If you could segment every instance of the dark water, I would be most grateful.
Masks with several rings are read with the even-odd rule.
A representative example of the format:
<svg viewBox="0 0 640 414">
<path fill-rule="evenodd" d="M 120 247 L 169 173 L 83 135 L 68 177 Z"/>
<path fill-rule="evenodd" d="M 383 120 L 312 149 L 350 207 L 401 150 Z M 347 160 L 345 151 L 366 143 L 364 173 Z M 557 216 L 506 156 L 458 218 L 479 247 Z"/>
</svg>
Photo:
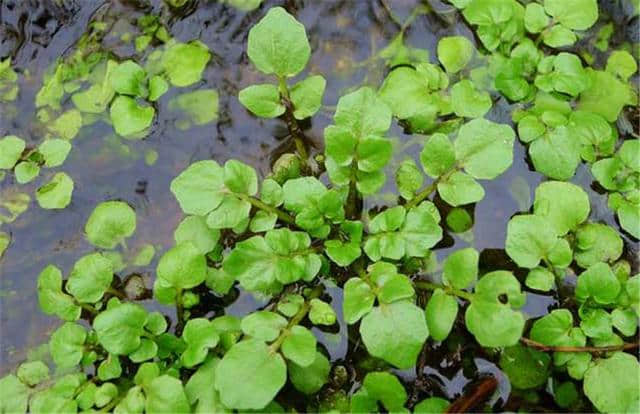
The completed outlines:
<svg viewBox="0 0 640 414">
<path fill-rule="evenodd" d="M 120 41 L 117 35 L 134 29 L 135 19 L 143 14 L 156 14 L 168 25 L 171 35 L 183 41 L 198 39 L 207 44 L 213 56 L 204 73 L 202 81 L 185 90 L 213 88 L 220 93 L 220 114 L 217 122 L 183 131 L 175 127 L 176 115 L 167 109 L 168 101 L 177 93 L 175 88 L 160 99 L 150 134 L 143 141 L 129 141 L 115 137 L 111 127 L 101 122 L 82 128 L 64 165 L 58 169 L 66 172 L 76 181 L 72 203 L 62 211 L 41 210 L 33 199 L 28 210 L 12 223 L 1 228 L 12 235 L 12 243 L 0 261 L 0 377 L 24 359 L 29 349 L 45 341 L 58 322 L 39 312 L 36 293 L 37 274 L 49 263 L 57 264 L 66 274 L 76 259 L 93 249 L 83 238 L 84 223 L 97 202 L 121 198 L 136 208 L 139 228 L 128 244 L 130 248 L 153 242 L 159 255 L 173 244 L 173 231 L 183 215 L 169 190 L 169 181 L 195 160 L 237 158 L 254 166 L 265 175 L 277 155 L 291 148 L 285 124 L 279 120 L 261 120 L 250 115 L 237 101 L 237 91 L 262 79 L 251 66 L 244 52 L 249 29 L 270 6 L 285 4 L 306 27 L 313 50 L 308 72 L 323 74 L 328 81 L 323 108 L 305 132 L 317 152 L 322 152 L 323 128 L 330 123 L 334 106 L 340 96 L 364 83 L 378 87 L 386 74 L 382 60 L 361 64 L 386 45 L 399 30 L 379 0 L 267 1 L 255 12 L 243 13 L 213 0 L 196 2 L 178 15 L 171 13 L 160 0 L 147 1 L 139 0 L 0 0 L 0 58 L 11 57 L 20 77 L 20 95 L 14 103 L 0 105 L 0 136 L 12 134 L 38 144 L 42 132 L 34 121 L 34 100 L 45 70 L 59 58 L 70 54 L 92 20 L 105 21 L 113 35 L 104 38 L 102 46 L 123 60 L 135 54 L 130 42 Z M 512 266 L 503 252 L 507 221 L 514 213 L 530 209 L 534 188 L 543 179 L 528 166 L 525 148 L 516 141 L 513 166 L 496 180 L 483 183 L 487 196 L 473 208 L 475 224 L 470 235 L 447 235 L 436 251 L 440 259 L 454 250 L 471 245 L 482 252 L 481 265 L 486 269 Z M 472 345 L 464 329 L 456 328 L 452 336 L 461 338 L 459 347 L 437 346 L 428 358 L 426 371 L 435 394 L 454 399 L 471 380 L 488 371 L 498 376 L 500 387 L 496 399 L 502 407 L 509 397 L 509 384 L 491 361 L 496 359 Z M 460 34 L 474 36 L 450 5 L 433 0 L 431 13 L 418 17 L 406 32 L 406 44 L 428 49 L 433 60 L 439 37 Z M 350 369 L 361 363 L 362 345 L 346 341 L 347 326 L 341 323 L 338 331 L 316 333 L 335 362 Z M 582 166 L 573 180 L 588 191 L 592 200 L 592 220 L 605 222 L 619 228 L 612 213 L 606 206 L 606 197 L 593 190 L 589 170 Z M 389 136 L 396 137 L 396 164 L 407 157 L 417 157 L 423 137 L 406 135 L 395 123 Z M 17 190 L 32 195 L 47 176 L 46 172 L 29 185 L 18 185 L 10 175 L 0 182 L 0 199 Z M 533 317 L 544 315 L 555 302 L 553 297 L 531 294 L 524 311 Z M 243 293 L 226 311 L 241 315 L 262 304 Z M 488 115 L 491 120 L 509 123 L 512 107 L 499 98 Z M 417 0 L 388 0 L 397 18 L 404 20 L 418 4 Z M 624 7 L 613 1 L 602 3 L 601 8 L 608 11 L 619 24 L 625 19 Z M 393 189 L 392 183 L 380 197 L 367 202 L 369 207 L 387 202 Z M 627 258 L 637 267 L 637 247 L 627 238 Z M 152 167 L 145 163 L 144 154 L 151 149 L 158 152 L 158 160 Z M 340 310 L 341 290 L 329 288 L 336 310 Z M 156 260 L 143 270 L 149 287 Z M 626 29 L 615 33 L 613 41 L 622 41 L 629 35 Z M 414 372 L 397 372 L 407 382 L 416 377 Z"/>
</svg>

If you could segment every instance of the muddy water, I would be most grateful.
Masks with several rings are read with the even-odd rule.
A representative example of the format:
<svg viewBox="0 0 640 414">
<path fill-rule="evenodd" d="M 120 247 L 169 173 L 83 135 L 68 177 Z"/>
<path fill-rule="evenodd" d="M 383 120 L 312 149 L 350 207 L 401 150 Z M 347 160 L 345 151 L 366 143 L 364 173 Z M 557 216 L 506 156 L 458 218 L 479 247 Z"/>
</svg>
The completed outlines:
<svg viewBox="0 0 640 414">
<path fill-rule="evenodd" d="M 69 54 L 92 20 L 107 21 L 117 35 L 132 29 L 136 18 L 145 14 L 159 14 L 173 36 L 183 41 L 199 38 L 214 54 L 200 82 L 186 90 L 213 88 L 220 93 L 220 112 L 218 122 L 184 131 L 174 127 L 175 117 L 166 107 L 176 90 L 170 90 L 157 104 L 157 115 L 150 133 L 143 141 L 128 141 L 113 136 L 112 127 L 100 122 L 84 128 L 73 142 L 73 149 L 62 169 L 76 181 L 72 203 L 62 211 L 41 210 L 34 201 L 16 221 L 1 228 L 12 234 L 12 243 L 0 262 L 0 376 L 13 368 L 35 346 L 45 341 L 57 322 L 38 311 L 35 279 L 42 268 L 53 262 L 67 272 L 75 260 L 93 248 L 83 239 L 82 228 L 95 204 L 110 199 L 123 199 L 136 208 L 139 229 L 129 243 L 130 249 L 151 241 L 160 253 L 171 246 L 173 230 L 183 215 L 168 189 L 170 180 L 195 160 L 237 158 L 254 166 L 264 175 L 277 155 L 291 148 L 284 123 L 279 120 L 262 120 L 249 115 L 236 98 L 238 90 L 263 78 L 249 66 L 245 51 L 248 30 L 271 5 L 282 5 L 283 1 L 266 1 L 260 9 L 246 14 L 212 0 L 201 0 L 177 15 L 172 13 L 158 0 L 0 0 L 0 60 L 10 56 L 20 76 L 20 95 L 14 103 L 0 105 L 0 136 L 13 134 L 38 143 L 41 133 L 32 125 L 35 114 L 34 100 L 45 70 L 61 56 Z M 382 60 L 365 62 L 388 43 L 399 30 L 379 0 L 289 1 L 285 5 L 306 26 L 313 52 L 307 71 L 324 75 L 327 80 L 325 106 L 304 131 L 317 152 L 322 151 L 322 129 L 331 122 L 332 113 L 339 96 L 365 83 L 377 87 L 386 74 Z M 530 209 L 533 191 L 543 177 L 529 169 L 525 148 L 516 142 L 514 165 L 498 179 L 483 183 L 487 197 L 473 208 L 475 225 L 470 235 L 446 235 L 436 251 L 439 258 L 470 244 L 482 252 L 481 265 L 486 269 L 512 267 L 503 252 L 507 220 L 515 213 Z M 435 348 L 425 368 L 435 394 L 454 399 L 470 381 L 487 371 L 498 375 L 500 386 L 496 401 L 500 407 L 509 399 L 509 386 L 493 362 L 495 358 L 469 346 L 463 329 L 456 329 L 453 335 L 459 337 L 461 345 L 445 349 Z M 429 50 L 432 60 L 439 37 L 458 34 L 474 36 L 451 6 L 436 0 L 430 2 L 433 11 L 416 19 L 406 32 L 406 44 Z M 335 362 L 351 368 L 361 362 L 362 345 L 346 341 L 347 326 L 341 323 L 339 331 L 315 332 Z M 618 227 L 610 210 L 606 209 L 606 198 L 593 189 L 590 174 L 583 165 L 573 179 L 590 193 L 594 207 L 591 218 Z M 395 123 L 390 133 L 403 151 L 396 154 L 395 163 L 418 154 L 421 137 L 407 135 Z M 544 315 L 556 301 L 552 296 L 530 295 L 524 311 L 533 316 Z M 106 37 L 102 45 L 123 60 L 135 53 L 130 43 L 121 42 L 117 36 Z M 226 310 L 239 316 L 263 304 L 246 294 L 241 294 Z M 20 187 L 11 176 L 0 182 L 0 196 L 17 189 L 32 195 L 43 179 Z M 509 123 L 511 108 L 505 100 L 497 99 L 488 117 L 495 121 Z M 418 0 L 393 0 L 391 10 L 399 20 L 404 20 L 418 4 Z M 614 16 L 624 20 L 624 11 L 610 2 L 603 3 Z M 158 152 L 158 161 L 149 167 L 143 155 L 151 149 Z M 340 289 L 330 289 L 336 309 L 340 309 Z M 150 285 L 155 261 L 142 271 Z M 630 240 L 625 240 L 630 259 L 637 251 Z M 408 382 L 416 376 L 414 372 L 397 372 Z M 385 203 L 388 198 L 369 200 L 368 207 Z M 471 350 L 475 358 L 462 357 Z"/>
</svg>

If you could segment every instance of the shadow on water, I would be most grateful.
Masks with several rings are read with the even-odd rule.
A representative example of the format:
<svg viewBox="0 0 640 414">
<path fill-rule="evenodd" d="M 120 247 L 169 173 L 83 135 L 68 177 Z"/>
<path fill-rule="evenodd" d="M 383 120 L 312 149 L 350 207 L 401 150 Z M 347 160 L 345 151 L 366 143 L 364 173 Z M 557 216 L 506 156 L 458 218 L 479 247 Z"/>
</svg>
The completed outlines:
<svg viewBox="0 0 640 414">
<path fill-rule="evenodd" d="M 129 141 L 115 137 L 111 126 L 101 121 L 82 129 L 73 142 L 73 149 L 63 168 L 76 182 L 72 203 L 62 211 L 41 210 L 32 199 L 29 209 L 14 222 L 2 227 L 12 234 L 12 243 L 0 263 L 0 375 L 15 367 L 29 348 L 44 342 L 57 323 L 39 312 L 36 291 L 36 276 L 49 262 L 58 265 L 66 274 L 76 259 L 93 248 L 84 240 L 83 225 L 97 202 L 121 198 L 136 208 L 139 228 L 129 244 L 130 249 L 151 241 L 160 253 L 172 245 L 172 232 L 183 215 L 168 189 L 170 181 L 194 160 L 214 159 L 221 163 L 230 158 L 241 159 L 266 174 L 277 155 L 288 149 L 287 130 L 280 120 L 262 120 L 249 115 L 236 99 L 239 89 L 263 79 L 249 64 L 245 51 L 248 30 L 270 6 L 279 5 L 283 1 L 267 1 L 257 11 L 244 13 L 214 1 L 201 0 L 180 15 L 171 15 L 161 0 L 45 0 L 4 0 L 0 2 L 0 60 L 10 56 L 20 76 L 20 95 L 15 102 L 0 107 L 0 136 L 12 134 L 37 143 L 41 132 L 34 125 L 34 100 L 46 69 L 58 58 L 69 54 L 92 20 L 107 21 L 115 34 L 133 30 L 137 16 L 156 13 L 168 25 L 171 35 L 182 41 L 200 39 L 214 54 L 199 83 L 186 89 L 216 88 L 220 95 L 220 115 L 217 123 L 181 130 L 175 126 L 176 116 L 167 106 L 175 91 L 170 91 L 157 102 L 157 115 L 149 135 L 143 141 Z M 384 64 L 359 65 L 385 46 L 398 30 L 380 1 L 284 1 L 307 29 L 313 51 L 308 72 L 322 74 L 327 78 L 326 105 L 305 131 L 317 152 L 322 151 L 323 128 L 331 122 L 332 108 L 342 94 L 364 82 L 377 87 L 386 74 Z M 513 166 L 496 180 L 483 183 L 487 197 L 475 206 L 473 234 L 447 236 L 436 251 L 439 260 L 454 250 L 471 245 L 481 252 L 483 270 L 514 267 L 502 250 L 510 216 L 530 208 L 534 189 L 543 177 L 529 168 L 524 147 L 516 140 Z M 476 346 L 469 347 L 469 334 L 458 325 L 450 342 L 435 346 L 424 371 L 435 394 L 452 399 L 459 395 L 469 382 L 487 372 L 498 373 L 494 355 L 488 355 Z M 426 49 L 434 61 L 436 43 L 441 36 L 461 34 L 473 39 L 473 34 L 449 4 L 431 0 L 433 12 L 419 17 L 406 32 L 406 43 Z M 355 371 L 373 362 L 363 360 L 362 344 L 347 343 L 347 328 L 340 317 L 340 329 L 330 332 L 314 331 L 338 366 Z M 591 219 L 605 222 L 619 228 L 611 211 L 606 208 L 606 196 L 591 188 L 591 175 L 583 165 L 573 180 L 589 192 L 593 208 Z M 543 315 L 557 302 L 553 297 L 531 294 L 524 311 L 532 317 Z M 107 35 L 102 45 L 118 58 L 125 59 L 135 54 L 132 44 Z M 242 294 L 226 310 L 239 316 L 265 304 L 248 294 Z M 498 97 L 488 118 L 510 124 L 511 105 Z M 417 4 L 417 0 L 393 0 L 393 11 L 401 20 L 407 17 Z M 397 137 L 396 147 L 421 139 L 407 134 L 395 123 L 390 135 Z M 503 405 L 509 397 L 509 384 L 501 373 L 497 403 Z M 637 247 L 625 234 L 628 257 L 637 269 Z M 419 145 L 408 145 L 395 161 L 418 156 Z M 335 308 L 340 312 L 341 289 L 327 289 Z M 0 195 L 18 186 L 10 176 L 0 182 Z M 143 155 L 151 149 L 158 152 L 158 161 L 149 167 Z M 155 262 L 140 270 L 150 287 Z M 31 195 L 41 183 L 42 178 L 19 189 Z M 415 378 L 414 371 L 397 372 L 406 381 Z"/>
</svg>

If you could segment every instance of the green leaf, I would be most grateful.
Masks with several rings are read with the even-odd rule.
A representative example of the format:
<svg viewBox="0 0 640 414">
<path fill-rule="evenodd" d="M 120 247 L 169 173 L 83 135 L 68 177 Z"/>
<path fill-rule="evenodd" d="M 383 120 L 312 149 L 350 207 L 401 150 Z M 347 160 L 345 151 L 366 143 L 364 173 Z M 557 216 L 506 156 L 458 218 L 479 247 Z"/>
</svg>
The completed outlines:
<svg viewBox="0 0 640 414">
<path fill-rule="evenodd" d="M 10 374 L 0 378 L 0 411 L 4 413 L 14 413 L 21 414 L 26 413 L 29 399 L 29 388 L 24 384 L 13 374 Z"/>
<path fill-rule="evenodd" d="M 83 356 L 87 333 L 83 327 L 75 323 L 67 322 L 53 332 L 49 344 L 49 350 L 56 365 L 61 368 L 69 368 L 79 364 Z"/>
<path fill-rule="evenodd" d="M 82 116 L 80 112 L 74 108 L 65 112 L 56 119 L 51 124 L 48 128 L 54 134 L 66 140 L 71 140 L 76 137 L 82 125 Z"/>
<path fill-rule="evenodd" d="M 587 309 L 582 313 L 581 318 L 580 327 L 586 336 L 592 338 L 606 340 L 612 337 L 613 333 L 612 326 L 611 315 L 603 309 Z"/>
<path fill-rule="evenodd" d="M 105 68 L 101 70 L 102 74 L 101 79 L 92 84 L 88 89 L 74 93 L 71 98 L 76 108 L 80 111 L 85 113 L 100 114 L 104 112 L 116 93 L 111 84 L 111 75 L 116 67 L 118 67 L 118 63 L 112 60 L 108 60 L 105 66 L 98 66 L 98 68 Z M 98 72 L 96 68 L 92 74 Z"/>
<path fill-rule="evenodd" d="M 344 95 L 339 99 L 334 118 L 336 125 L 346 128 L 358 139 L 372 135 L 377 136 L 384 134 L 389 129 L 391 122 L 391 111 L 383 101 L 377 97 L 374 91 L 370 88 L 366 87 L 362 87 L 354 92 Z"/>
<path fill-rule="evenodd" d="M 576 297 L 579 301 L 584 302 L 589 298 L 593 298 L 597 304 L 607 304 L 614 303 L 621 289 L 620 283 L 608 265 L 600 262 L 593 265 L 579 275 L 575 293 Z"/>
<path fill-rule="evenodd" d="M 211 413 L 226 412 L 227 410 L 221 403 L 219 394 L 212 385 L 215 378 L 215 371 L 220 360 L 217 358 L 209 358 L 202 364 L 194 374 L 190 377 L 185 386 L 185 392 L 189 401 L 193 408 L 191 412 L 200 413 Z"/>
<path fill-rule="evenodd" d="M 79 302 L 92 303 L 98 302 L 110 286 L 113 278 L 113 270 L 112 263 L 100 253 L 93 253 L 80 258 L 74 265 L 66 285 L 67 291 L 75 297 Z"/>
<path fill-rule="evenodd" d="M 310 308 L 308 316 L 310 321 L 315 325 L 325 325 L 329 326 L 334 324 L 337 318 L 335 312 L 331 306 L 325 302 L 319 299 L 312 299 L 310 302 L 311 307 Z"/>
<path fill-rule="evenodd" d="M 433 339 L 437 341 L 442 341 L 447 338 L 452 328 L 458 313 L 458 305 L 455 298 L 448 295 L 441 289 L 436 289 L 430 299 L 425 310 L 428 329 Z"/>
<path fill-rule="evenodd" d="M 173 377 L 165 374 L 154 379 L 144 387 L 146 399 L 145 410 L 148 413 L 190 413 L 191 409 L 184 390 L 182 383 L 179 379 Z"/>
<path fill-rule="evenodd" d="M 125 137 L 140 133 L 147 129 L 151 124 L 153 120 L 155 112 L 154 108 L 150 106 L 141 106 L 131 97 L 121 95 L 115 98 L 110 108 L 110 115 L 113 126 L 117 134 Z"/>
<path fill-rule="evenodd" d="M 449 406 L 450 405 L 448 401 L 442 398 L 436 397 L 431 397 L 423 400 L 414 407 L 414 413 L 427 413 L 431 414 L 436 413 L 444 413 Z M 462 1 L 460 0 L 456 0 L 457 2 Z"/>
<path fill-rule="evenodd" d="M 562 52 L 553 58 L 553 72 L 539 75 L 536 79 L 536 86 L 548 92 L 552 91 L 545 88 L 547 84 L 552 87 L 555 91 L 567 94 L 571 96 L 577 96 L 589 86 L 589 80 L 587 74 L 583 68 L 579 57 L 573 54 Z"/>
<path fill-rule="evenodd" d="M 446 218 L 446 222 L 451 232 L 456 233 L 463 233 L 471 229 L 473 225 L 473 217 L 463 208 L 457 207 L 452 209 L 451 209 Z"/>
<path fill-rule="evenodd" d="M 258 190 L 258 184 L 256 172 L 253 168 L 237 160 L 228 160 L 224 166 L 224 184 L 231 191 L 252 196 L 256 194 Z"/>
<path fill-rule="evenodd" d="M 485 195 L 484 188 L 472 177 L 464 172 L 456 171 L 439 182 L 437 185 L 438 192 L 441 198 L 451 206 L 457 206 L 474 203 L 483 199 Z"/>
<path fill-rule="evenodd" d="M 173 98 L 169 102 L 169 110 L 179 113 L 176 117 L 176 126 L 180 129 L 188 129 L 192 124 L 199 125 L 204 125 L 210 123 L 218 118 L 219 102 L 219 96 L 217 91 L 213 89 L 202 89 L 194 91 L 183 93 Z"/>
<path fill-rule="evenodd" d="M 539 33 L 545 29 L 549 24 L 549 18 L 546 13 L 544 7 L 538 3 L 533 2 L 526 5 L 524 19 L 525 28 L 531 33 Z"/>
<path fill-rule="evenodd" d="M 275 312 L 265 311 L 257 311 L 246 316 L 242 319 L 241 328 L 244 334 L 264 341 L 274 341 L 280 334 L 281 330 L 287 326 L 287 320 Z"/>
<path fill-rule="evenodd" d="M 218 207 L 224 198 L 224 193 L 223 170 L 217 162 L 210 160 L 194 162 L 171 182 L 170 189 L 178 201 L 183 212 L 187 214 L 198 215 L 205 215 L 214 209 Z"/>
<path fill-rule="evenodd" d="M 314 363 L 316 356 L 316 338 L 308 329 L 298 325 L 292 327 L 282 344 L 281 348 L 283 356 L 297 365 L 303 367 L 307 367 Z"/>
<path fill-rule="evenodd" d="M 448 256 L 443 263 L 443 272 L 442 277 L 443 283 L 457 289 L 464 289 L 470 287 L 477 279 L 478 270 L 479 254 L 474 248 L 465 248 L 456 251 Z"/>
<path fill-rule="evenodd" d="M 372 356 L 382 359 L 398 368 L 403 369 L 409 368 L 415 365 L 417 357 L 429 333 L 424 312 L 409 301 L 403 300 L 394 303 L 381 305 L 375 308 L 363 318 L 360 327 L 360 333 L 367 349 Z"/>
<path fill-rule="evenodd" d="M 632 309 L 623 309 L 615 308 L 611 313 L 612 322 L 613 326 L 625 336 L 631 336 L 635 335 L 638 325 L 636 317 Z"/>
<path fill-rule="evenodd" d="M 131 60 L 126 60 L 118 65 L 111 73 L 110 76 L 111 85 L 116 92 L 127 95 L 145 97 L 147 94 L 145 83 L 146 74 L 143 68 L 133 61 Z"/>
<path fill-rule="evenodd" d="M 596 0 L 544 0 L 544 7 L 547 13 L 551 16 L 558 22 L 568 28 L 574 30 L 585 30 L 592 26 L 596 21 L 598 17 L 598 6 Z"/>
<path fill-rule="evenodd" d="M 44 165 L 49 168 L 57 167 L 63 164 L 67 157 L 71 149 L 71 145 L 68 140 L 58 139 L 47 139 L 40 144 L 38 148 L 38 153 L 41 154 L 44 160 Z"/>
<path fill-rule="evenodd" d="M 74 187 L 74 182 L 65 172 L 59 172 L 54 175 L 48 183 L 40 187 L 36 191 L 36 198 L 41 208 L 46 209 L 62 209 L 69 205 Z"/>
<path fill-rule="evenodd" d="M 433 178 L 437 178 L 452 168 L 455 162 L 455 154 L 453 145 L 447 136 L 441 133 L 437 133 L 429 137 L 420 154 L 420 160 L 426 174 Z"/>
<path fill-rule="evenodd" d="M 575 229 L 588 218 L 590 210 L 590 205 L 587 193 L 578 186 L 566 182 L 548 181 L 542 183 L 536 188 L 534 206 L 534 214 L 543 218 L 554 227 L 557 236 L 562 236 Z"/>
<path fill-rule="evenodd" d="M 288 366 L 289 378 L 296 389 L 305 394 L 310 395 L 318 392 L 327 381 L 331 367 L 331 366 L 327 358 L 321 353 L 316 351 L 314 359 L 310 365 L 303 367 L 298 365 L 293 362 L 289 362 Z"/>
<path fill-rule="evenodd" d="M 517 389 L 527 389 L 536 388 L 544 384 L 551 373 L 550 367 L 551 359 L 549 355 L 540 351 L 520 345 L 515 345 L 504 350 L 501 354 L 499 363 L 501 368 L 506 374 L 512 386 Z"/>
<path fill-rule="evenodd" d="M 320 75 L 313 75 L 315 76 L 310 76 L 295 84 L 290 91 L 290 97 L 294 107 L 294 117 L 300 120 L 311 117 L 320 109 L 326 85 L 326 80 Z"/>
<path fill-rule="evenodd" d="M 345 283 L 344 288 L 343 313 L 344 319 L 347 324 L 354 324 L 362 317 L 368 313 L 373 307 L 375 299 L 375 295 L 370 286 L 366 282 L 359 278 L 351 278 Z"/>
<path fill-rule="evenodd" d="M 555 227 L 548 224 L 547 220 L 537 215 L 519 215 L 512 218 L 508 224 L 505 246 L 507 254 L 521 267 L 530 268 L 536 268 L 542 259 L 547 258 L 556 245 L 558 240 Z"/>
<path fill-rule="evenodd" d="M 325 252 L 330 259 L 340 266 L 344 267 L 349 265 L 359 257 L 361 256 L 360 244 L 362 240 L 363 226 L 362 222 L 358 221 L 351 221 L 347 220 L 340 224 L 340 231 L 347 235 L 349 240 L 344 242 L 339 240 L 330 240 L 325 242 Z"/>
<path fill-rule="evenodd" d="M 156 75 L 149 78 L 149 94 L 148 99 L 153 102 L 156 101 L 168 91 L 169 85 L 167 81 L 161 76 Z"/>
<path fill-rule="evenodd" d="M 492 179 L 503 173 L 513 162 L 513 146 L 515 134 L 512 128 L 507 125 L 494 123 L 484 119 L 474 119 L 461 127 L 454 144 L 456 159 L 469 175 L 477 179 Z"/>
<path fill-rule="evenodd" d="M 626 82 L 622 82 L 609 72 L 588 69 L 586 74 L 590 77 L 589 87 L 581 93 L 578 105 L 578 109 L 583 111 L 592 112 L 601 115 L 610 122 L 615 122 L 622 109 L 626 105 L 634 105 L 634 94 L 630 87 Z"/>
<path fill-rule="evenodd" d="M 396 185 L 400 194 L 404 199 L 409 200 L 413 198 L 418 190 L 422 187 L 424 181 L 423 176 L 413 159 L 407 159 L 402 162 L 396 171 Z"/>
<path fill-rule="evenodd" d="M 611 357 L 597 360 L 585 373 L 583 387 L 585 394 L 600 412 L 633 412 L 637 410 L 640 397 L 640 365 L 634 355 L 616 351 Z"/>
<path fill-rule="evenodd" d="M 427 124 L 433 123 L 438 112 L 440 103 L 437 97 L 432 91 L 440 89 L 440 77 L 448 82 L 446 75 L 435 65 L 427 66 L 431 72 L 435 73 L 435 76 L 438 80 L 437 84 L 430 84 L 430 79 L 423 73 L 415 69 L 404 66 L 398 67 L 391 71 L 384 81 L 379 91 L 379 98 L 390 108 L 394 115 L 400 119 L 404 119 L 421 118 L 425 119 Z"/>
<path fill-rule="evenodd" d="M 41 361 L 37 360 L 36 361 L 26 362 L 22 363 L 18 368 L 16 374 L 21 381 L 26 384 L 30 386 L 34 386 L 49 378 L 49 370 L 48 366 Z"/>
<path fill-rule="evenodd" d="M 310 56 L 310 48 L 304 26 L 281 7 L 272 7 L 267 13 L 249 32 L 247 54 L 254 65 L 262 72 L 266 74 L 274 74 L 280 77 L 293 77 L 304 69 Z"/>
<path fill-rule="evenodd" d="M 546 268 L 542 267 L 537 267 L 530 270 L 525 281 L 526 286 L 532 289 L 538 290 L 542 291 L 547 292 L 553 289 L 555 278 L 554 274 Z"/>
<path fill-rule="evenodd" d="M 219 336 L 217 331 L 210 321 L 204 318 L 195 318 L 187 321 L 182 334 L 182 338 L 187 346 L 181 356 L 181 360 L 184 366 L 190 368 L 203 362 L 207 356 L 210 348 L 214 348 L 218 344 Z"/>
<path fill-rule="evenodd" d="M 465 321 L 467 328 L 481 345 L 485 347 L 499 347 L 515 345 L 521 337 L 525 322 L 522 313 L 512 310 L 512 307 L 521 307 L 525 302 L 525 296 L 520 290 L 520 284 L 510 271 L 494 271 L 483 276 L 476 285 L 474 297 L 465 314 Z M 502 303 L 499 298 L 505 295 L 508 303 Z"/>
<path fill-rule="evenodd" d="M 454 112 L 460 117 L 477 118 L 481 118 L 491 109 L 492 101 L 488 92 L 478 90 L 474 84 L 474 83 L 469 80 L 464 79 L 454 84 L 451 90 L 451 98 Z"/>
<path fill-rule="evenodd" d="M 567 28 L 559 24 L 556 24 L 542 34 L 544 44 L 553 48 L 558 48 L 570 46 L 574 44 L 577 40 L 577 37 L 574 32 Z"/>
<path fill-rule="evenodd" d="M 181 221 L 174 233 L 174 239 L 177 245 L 178 244 L 189 241 L 198 249 L 201 254 L 206 254 L 214 249 L 220 238 L 220 231 L 216 229 L 212 229 L 208 227 L 204 218 L 200 216 L 188 216 Z"/>
<path fill-rule="evenodd" d="M 606 71 L 615 75 L 623 81 L 627 81 L 638 69 L 637 63 L 634 57 L 628 52 L 624 50 L 618 50 L 612 52 L 607 60 Z"/>
<path fill-rule="evenodd" d="M 98 367 L 98 376 L 101 381 L 106 381 L 120 377 L 122 372 L 122 368 L 118 356 L 113 355 L 109 355 Z"/>
<path fill-rule="evenodd" d="M 268 292 L 273 289 L 279 290 L 282 284 L 292 283 L 300 279 L 309 280 L 313 279 L 319 270 L 321 264 L 318 255 L 309 251 L 310 239 L 306 233 L 298 232 L 293 232 L 287 229 L 277 229 L 266 232 L 265 237 L 255 236 L 236 244 L 234 249 L 225 259 L 223 263 L 224 271 L 238 280 L 246 290 Z"/>
<path fill-rule="evenodd" d="M 116 355 L 127 355 L 133 352 L 140 346 L 143 329 L 147 319 L 147 313 L 141 306 L 130 303 L 124 303 L 119 305 L 110 307 L 102 312 L 94 319 L 93 326 L 97 335 L 98 342 L 110 353 Z"/>
<path fill-rule="evenodd" d="M 389 412 L 401 412 L 405 411 L 404 405 L 407 399 L 407 394 L 403 386 L 395 375 L 387 372 L 370 372 L 364 378 L 362 390 L 364 390 L 367 397 L 375 402 L 377 401 L 381 402 L 383 407 Z M 354 401 L 352 401 L 352 412 L 356 412 L 360 411 L 353 406 Z"/>
<path fill-rule="evenodd" d="M 551 346 L 569 345 L 572 341 L 570 334 L 573 327 L 573 317 L 571 313 L 568 309 L 557 309 L 535 321 L 530 332 L 530 336 L 532 340 Z"/>
<path fill-rule="evenodd" d="M 284 385 L 286 381 L 286 366 L 284 361 L 278 353 L 272 353 L 262 340 L 254 339 L 248 339 L 235 344 L 224 356 L 218 365 L 215 377 L 215 388 L 219 391 L 223 404 L 227 407 L 241 410 L 250 409 L 261 409 L 271 402 L 278 392 Z M 238 378 L 242 378 L 242 387 L 238 387 Z"/>
<path fill-rule="evenodd" d="M 122 243 L 136 231 L 136 215 L 134 211 L 127 203 L 120 201 L 107 201 L 97 205 L 91 214 L 85 225 L 85 232 L 90 243 L 97 247 L 105 249 L 114 249 L 118 244 Z"/>
<path fill-rule="evenodd" d="M 194 41 L 189 43 L 174 43 L 168 46 L 162 57 L 161 64 L 171 84 L 178 87 L 185 87 L 200 81 L 203 72 L 207 64 L 211 57 L 211 55 L 206 45 L 199 41 Z"/>
<path fill-rule="evenodd" d="M 54 314 L 64 320 L 69 321 L 75 321 L 80 317 L 81 311 L 80 306 L 76 305 L 72 297 L 62 292 L 62 274 L 60 270 L 53 265 L 49 265 L 44 268 L 38 277 L 38 282 L 37 286 L 38 292 L 38 298 L 41 310 L 47 314 Z"/>
<path fill-rule="evenodd" d="M 177 244 L 169 250 L 161 257 L 156 270 L 158 278 L 162 280 L 175 289 L 179 290 L 192 288 L 200 284 L 205 280 L 207 272 L 206 259 L 199 249 L 190 241 L 185 241 Z"/>
<path fill-rule="evenodd" d="M 252 85 L 240 91 L 238 96 L 240 103 L 257 116 L 265 118 L 274 118 L 280 116 L 285 112 L 285 108 L 280 99 L 280 94 L 276 85 L 270 84 L 261 84 L 257 85 Z"/>
<path fill-rule="evenodd" d="M 599 262 L 612 262 L 618 259 L 622 255 L 623 247 L 623 243 L 622 239 L 615 229 L 602 223 L 587 223 L 578 228 L 575 234 L 576 238 L 576 250 L 574 256 L 577 263 L 581 268 L 586 268 Z"/>
<path fill-rule="evenodd" d="M 391 143 L 388 139 L 371 136 L 361 139 L 357 148 L 357 166 L 360 171 L 369 172 L 375 172 L 383 168 L 391 158 L 392 154 L 392 147 Z"/>
<path fill-rule="evenodd" d="M 22 161 L 16 165 L 14 170 L 16 181 L 20 184 L 25 184 L 31 181 L 37 177 L 40 171 L 40 167 L 35 162 L 29 161 Z"/>
<path fill-rule="evenodd" d="M 473 45 L 466 37 L 460 36 L 453 36 L 451 37 L 444 37 L 439 40 L 437 50 L 438 58 L 445 68 L 448 73 L 456 73 L 463 69 L 470 61 L 474 53 L 474 49 Z"/>
</svg>

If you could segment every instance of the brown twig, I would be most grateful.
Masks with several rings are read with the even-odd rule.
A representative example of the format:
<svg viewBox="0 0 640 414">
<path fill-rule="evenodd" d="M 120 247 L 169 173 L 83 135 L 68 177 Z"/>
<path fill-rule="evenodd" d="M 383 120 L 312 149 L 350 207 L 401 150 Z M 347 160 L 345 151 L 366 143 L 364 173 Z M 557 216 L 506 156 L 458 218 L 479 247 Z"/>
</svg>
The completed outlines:
<svg viewBox="0 0 640 414">
<path fill-rule="evenodd" d="M 626 343 L 619 345 L 604 346 L 600 347 L 590 346 L 549 346 L 532 340 L 527 338 L 521 338 L 520 342 L 525 345 L 541 351 L 550 352 L 582 352 L 599 353 L 617 351 L 632 349 L 640 347 L 640 342 L 632 343 Z"/>
<path fill-rule="evenodd" d="M 498 381 L 492 376 L 482 378 L 477 384 L 475 384 L 470 392 L 464 394 L 453 402 L 444 413 L 462 413 L 469 412 L 493 394 L 498 385 Z"/>
</svg>

